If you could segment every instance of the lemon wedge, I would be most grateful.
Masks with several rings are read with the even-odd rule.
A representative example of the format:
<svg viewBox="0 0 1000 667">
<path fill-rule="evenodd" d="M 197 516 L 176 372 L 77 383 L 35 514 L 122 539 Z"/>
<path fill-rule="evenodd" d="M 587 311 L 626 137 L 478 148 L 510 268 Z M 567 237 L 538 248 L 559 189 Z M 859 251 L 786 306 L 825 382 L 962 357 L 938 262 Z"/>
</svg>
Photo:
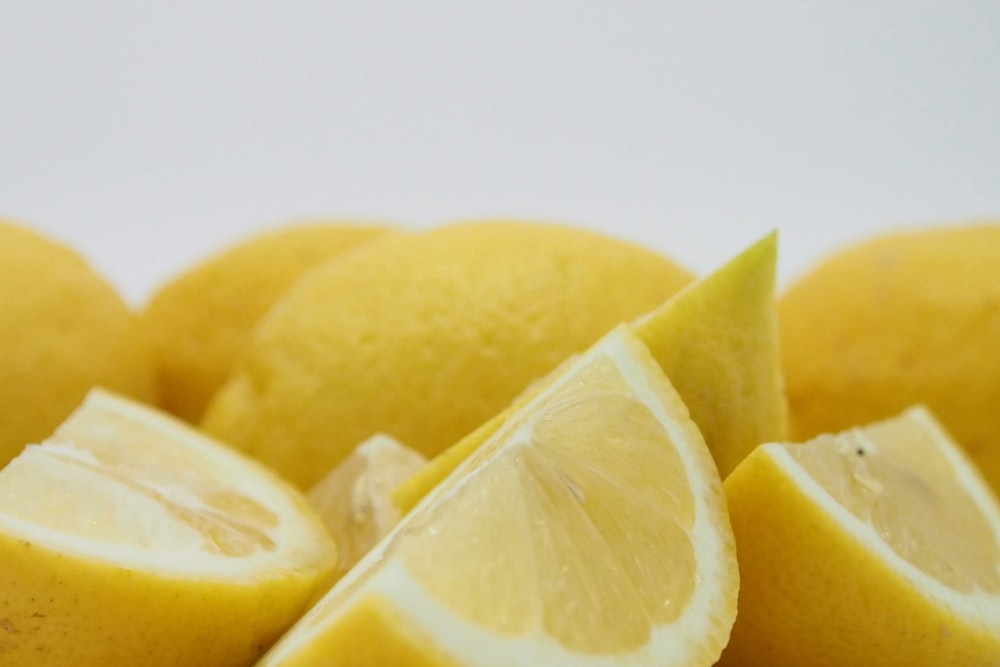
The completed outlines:
<svg viewBox="0 0 1000 667">
<path fill-rule="evenodd" d="M 678 396 L 646 348 L 624 324 L 568 365 L 522 406 L 353 569 L 260 661 L 259 667 L 322 665 L 644 665 L 698 667 L 712 665 L 725 645 L 734 616 L 739 574 L 719 476 L 703 439 Z"/>
<path fill-rule="evenodd" d="M 757 449 L 727 477 L 725 485 L 739 552 L 742 584 L 739 616 L 721 665 L 825 666 L 864 665 L 923 667 L 950 665 L 981 667 L 1000 665 L 1000 509 L 984 480 L 927 409 L 916 407 L 895 418 L 835 435 L 822 435 L 804 445 L 767 444 Z"/>
<path fill-rule="evenodd" d="M 0 664 L 60 666 L 121 665 L 168 666 L 191 665 L 233 666 L 250 664 L 300 616 L 319 593 L 336 562 L 335 544 L 302 495 L 264 468 L 155 410 L 101 391 L 94 391 L 45 444 L 29 446 L 0 473 Z"/>
</svg>

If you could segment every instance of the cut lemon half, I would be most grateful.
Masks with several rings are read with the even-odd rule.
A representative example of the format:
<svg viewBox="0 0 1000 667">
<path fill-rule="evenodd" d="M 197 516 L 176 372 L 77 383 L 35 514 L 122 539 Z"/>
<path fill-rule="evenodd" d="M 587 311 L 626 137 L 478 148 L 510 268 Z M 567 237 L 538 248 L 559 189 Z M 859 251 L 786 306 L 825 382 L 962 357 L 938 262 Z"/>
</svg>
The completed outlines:
<svg viewBox="0 0 1000 667">
<path fill-rule="evenodd" d="M 336 579 L 345 573 L 398 523 L 402 515 L 391 499 L 391 493 L 394 489 L 427 463 L 422 455 L 384 434 L 376 434 L 356 447 L 353 453 L 338 465 L 308 492 L 307 497 L 322 518 L 338 546 L 340 557 L 335 574 Z"/>
<path fill-rule="evenodd" d="M 682 402 L 650 354 L 627 326 L 620 326 L 568 366 L 518 410 L 321 600 L 259 663 L 259 667 L 322 665 L 594 665 L 710 666 L 726 642 L 734 615 L 739 573 L 719 477 L 704 441 Z"/>
<path fill-rule="evenodd" d="M 850 665 L 995 667 L 1000 664 L 1000 507 L 975 469 L 925 408 L 913 408 L 899 417 L 836 435 L 823 435 L 804 445 L 769 444 L 756 449 L 725 481 L 738 548 L 742 584 L 739 615 L 721 665 L 818 666 Z"/>
<path fill-rule="evenodd" d="M 96 390 L 45 444 L 29 446 L 0 473 L 0 664 L 60 666 L 133 665 L 156 666 L 194 665 L 233 666 L 250 664 L 306 610 L 336 562 L 336 546 L 302 495 L 259 465 L 154 410 Z"/>
</svg>

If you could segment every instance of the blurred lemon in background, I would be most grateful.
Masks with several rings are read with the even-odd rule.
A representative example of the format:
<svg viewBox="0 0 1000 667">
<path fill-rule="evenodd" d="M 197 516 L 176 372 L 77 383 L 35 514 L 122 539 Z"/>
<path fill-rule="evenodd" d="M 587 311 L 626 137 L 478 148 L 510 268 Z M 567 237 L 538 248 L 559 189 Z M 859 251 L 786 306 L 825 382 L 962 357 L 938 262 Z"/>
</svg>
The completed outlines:
<svg viewBox="0 0 1000 667">
<path fill-rule="evenodd" d="M 783 359 L 793 429 L 800 439 L 888 417 L 915 403 L 926 403 L 963 446 L 994 488 L 1000 491 L 1000 223 L 893 233 L 841 250 L 792 285 L 779 301 Z"/>
<path fill-rule="evenodd" d="M 167 283 L 152 296 L 143 313 L 155 346 L 159 392 L 163 407 L 188 421 L 199 420 L 207 402 L 224 380 L 254 326 L 270 307 L 303 273 L 324 261 L 360 246 L 390 231 L 386 226 L 317 222 L 291 225 L 255 236 L 222 251 Z"/>
<path fill-rule="evenodd" d="M 63 245 L 20 226 L 0 221 L 0 412 L 0 467 L 11 459 L 28 443 L 41 441 L 73 410 L 96 384 L 150 403 L 156 399 L 152 360 L 142 325 L 114 288 L 94 271 L 80 255 Z"/>
<path fill-rule="evenodd" d="M 503 409 L 525 386 L 620 323 L 652 309 L 692 279 L 687 271 L 657 253 L 614 238 L 568 226 L 512 221 L 485 221 L 443 226 L 417 234 L 395 235 L 378 240 L 312 272 L 299 281 L 260 324 L 243 357 L 208 408 L 202 424 L 209 432 L 257 457 L 302 487 L 309 487 L 349 453 L 356 444 L 381 431 L 431 457 Z"/>
</svg>

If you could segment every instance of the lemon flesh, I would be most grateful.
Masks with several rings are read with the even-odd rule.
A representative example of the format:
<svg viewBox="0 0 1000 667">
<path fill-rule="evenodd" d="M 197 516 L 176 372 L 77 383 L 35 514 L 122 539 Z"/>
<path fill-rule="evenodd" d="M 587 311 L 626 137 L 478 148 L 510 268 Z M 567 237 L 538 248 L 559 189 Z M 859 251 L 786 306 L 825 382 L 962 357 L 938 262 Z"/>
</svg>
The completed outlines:
<svg viewBox="0 0 1000 667">
<path fill-rule="evenodd" d="M 995 539 L 987 539 L 992 533 L 991 526 L 965 488 L 940 471 L 949 469 L 949 460 L 932 442 L 937 435 L 925 425 L 926 412 L 915 412 L 908 418 L 834 436 L 819 436 L 811 447 L 791 448 L 787 451 L 834 499 L 858 520 L 870 525 L 883 541 L 901 558 L 942 583 L 961 592 L 970 593 L 977 589 L 1000 596 L 1000 543 Z"/>
<path fill-rule="evenodd" d="M 262 660 L 260 666 L 326 664 L 375 665 L 405 659 L 407 664 L 462 665 L 561 664 L 711 665 L 719 655 L 734 616 L 738 573 L 717 471 L 698 431 L 679 398 L 646 349 L 624 325 L 570 365 L 507 420 L 493 436 L 435 489 Z"/>
<path fill-rule="evenodd" d="M 61 666 L 210 664 L 221 666 L 250 664 L 300 615 L 325 583 L 336 561 L 335 545 L 302 496 L 267 470 L 154 410 L 96 390 L 46 443 L 30 446 L 0 473 L 0 560 L 5 566 L 0 582 L 3 621 L 0 625 L 0 664 Z"/>
<path fill-rule="evenodd" d="M 872 664 L 895 666 L 996 665 L 1000 659 L 1000 506 L 974 467 L 926 409 L 917 407 L 895 418 L 835 435 L 823 435 L 804 445 L 766 445 L 759 448 L 727 478 L 725 485 L 739 551 L 741 575 L 740 614 L 721 664 L 815 665 Z"/>
<path fill-rule="evenodd" d="M 403 515 L 391 500 L 392 490 L 426 464 L 426 459 L 418 453 L 385 434 L 377 434 L 358 446 L 355 451 L 337 466 L 308 492 L 307 498 L 319 514 L 338 545 L 340 556 L 335 575 L 338 579 L 393 528 Z"/>
</svg>

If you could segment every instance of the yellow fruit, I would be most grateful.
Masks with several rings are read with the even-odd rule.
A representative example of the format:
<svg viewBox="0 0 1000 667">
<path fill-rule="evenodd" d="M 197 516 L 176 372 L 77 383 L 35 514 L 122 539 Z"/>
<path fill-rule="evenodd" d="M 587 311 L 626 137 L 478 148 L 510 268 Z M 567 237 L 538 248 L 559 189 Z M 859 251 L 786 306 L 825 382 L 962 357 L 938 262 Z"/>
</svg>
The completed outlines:
<svg viewBox="0 0 1000 667">
<path fill-rule="evenodd" d="M 0 468 L 18 454 L 25 444 L 45 438 L 82 401 L 88 390 L 97 384 L 151 403 L 155 398 L 153 366 L 147 339 L 139 322 L 111 285 L 98 276 L 82 257 L 66 247 L 16 225 L 0 222 L 0 425 Z"/>
<path fill-rule="evenodd" d="M 248 665 L 304 612 L 337 560 L 333 542 L 301 494 L 258 465 L 150 408 L 101 392 L 94 392 L 45 444 L 29 447 L 0 474 L 0 665 L 72 667 L 209 665 L 213 667 Z"/>
<path fill-rule="evenodd" d="M 1000 491 L 1000 314 L 1000 223 L 890 234 L 841 251 L 798 281 L 779 300 L 783 358 L 793 430 L 800 439 L 888 417 L 917 402 L 928 405 L 971 456 L 996 491 Z"/>
<path fill-rule="evenodd" d="M 777 253 L 777 234 L 772 234 L 759 241 L 713 273 L 689 285 L 635 323 L 635 332 L 646 344 L 681 395 L 712 452 L 723 477 L 758 444 L 785 438 L 787 419 L 780 365 L 774 295 Z M 405 513 L 450 473 L 501 425 L 514 407 L 510 407 L 444 451 L 393 492 L 393 502 Z M 515 406 L 528 400 L 539 387 L 534 385 L 517 399 Z"/>
<path fill-rule="evenodd" d="M 994 667 L 1000 664 L 1000 506 L 972 465 L 925 409 L 915 408 L 898 417 L 834 436 L 826 435 L 804 445 L 767 444 L 759 448 L 733 471 L 724 483 L 738 549 L 741 580 L 738 620 L 720 666 L 815 667 L 874 665 L 881 667 Z"/>
<path fill-rule="evenodd" d="M 340 558 L 334 575 L 337 579 L 345 573 L 397 524 L 402 515 L 391 499 L 391 491 L 426 464 L 426 458 L 384 434 L 377 434 L 358 446 L 352 454 L 345 459 L 308 492 L 307 498 L 320 515 L 337 544 Z"/>
<path fill-rule="evenodd" d="M 677 389 L 702 433 L 723 478 L 759 444 L 784 439 L 787 435 L 787 411 L 781 367 L 775 295 L 777 256 L 777 233 L 772 233 L 747 249 L 718 270 L 686 288 L 635 324 L 635 330 Z"/>
<path fill-rule="evenodd" d="M 735 613 L 738 573 L 720 480 L 708 450 L 682 402 L 643 344 L 623 324 L 566 368 L 522 407 L 341 581 L 263 658 L 258 667 L 402 665 L 611 665 L 707 667 L 715 662 L 727 638 Z"/>
<path fill-rule="evenodd" d="M 293 287 L 258 328 L 239 365 L 209 407 L 202 425 L 224 440 L 261 459 L 305 489 L 347 455 L 354 446 L 376 432 L 384 432 L 431 457 L 506 406 L 533 379 L 546 373 L 570 354 L 581 351 L 616 324 L 651 309 L 690 280 L 687 273 L 663 257 L 628 243 L 567 226 L 497 221 L 448 225 L 418 234 L 394 236 L 374 242 L 309 274 Z"/>
<path fill-rule="evenodd" d="M 198 421 L 208 401 L 225 379 L 256 323 L 299 277 L 311 268 L 386 234 L 390 229 L 380 226 L 316 222 L 285 227 L 255 236 L 224 250 L 161 287 L 153 296 L 143 312 L 155 345 L 159 391 L 163 407 L 188 421 Z"/>
</svg>

